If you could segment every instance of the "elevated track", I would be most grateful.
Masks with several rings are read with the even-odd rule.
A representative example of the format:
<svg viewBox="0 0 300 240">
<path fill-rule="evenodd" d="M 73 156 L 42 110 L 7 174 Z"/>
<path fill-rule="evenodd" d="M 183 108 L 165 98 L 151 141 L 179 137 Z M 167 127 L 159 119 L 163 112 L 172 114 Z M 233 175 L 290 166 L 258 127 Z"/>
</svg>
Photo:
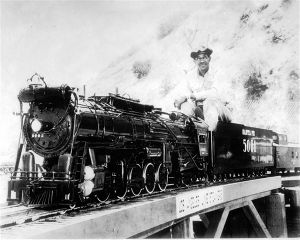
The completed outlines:
<svg viewBox="0 0 300 240">
<path fill-rule="evenodd" d="M 207 230 L 206 237 L 220 237 L 230 210 L 231 211 L 238 208 L 243 208 L 245 214 L 251 221 L 258 236 L 276 236 L 273 229 L 268 227 L 261 218 L 252 202 L 255 199 L 263 198 L 278 199 L 277 195 L 272 196 L 281 186 L 281 176 L 275 176 L 231 183 L 221 183 L 196 189 L 192 188 L 183 189 L 177 192 L 169 192 L 146 197 L 104 206 L 98 208 L 69 212 L 59 215 L 52 216 L 29 223 L 3 228 L 1 230 L 2 238 L 68 238 L 72 239 L 85 238 L 142 238 L 151 236 L 165 229 L 172 229 L 173 234 L 172 237 L 193 237 L 190 221 L 192 216 L 199 215 L 204 222 L 205 220 L 205 214 L 214 211 L 218 211 L 221 213 L 215 219 L 220 220 L 213 223 L 211 220 Z M 273 215 L 276 219 L 280 219 L 281 214 L 277 211 Z M 283 228 L 279 236 L 284 236 L 285 232 Z M 182 230 L 177 231 L 178 228 Z"/>
</svg>

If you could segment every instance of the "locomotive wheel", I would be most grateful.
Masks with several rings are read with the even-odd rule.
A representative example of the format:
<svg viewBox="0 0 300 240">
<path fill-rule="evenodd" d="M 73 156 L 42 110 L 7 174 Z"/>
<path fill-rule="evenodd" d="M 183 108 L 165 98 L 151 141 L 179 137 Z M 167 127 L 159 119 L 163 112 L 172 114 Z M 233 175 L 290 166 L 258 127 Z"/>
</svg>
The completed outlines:
<svg viewBox="0 0 300 240">
<path fill-rule="evenodd" d="M 110 194 L 109 190 L 102 190 L 96 193 L 96 199 L 101 203 L 105 202 L 109 199 L 110 195 Z"/>
<path fill-rule="evenodd" d="M 193 180 L 191 174 L 187 174 L 187 175 L 182 176 L 182 182 L 183 186 L 187 187 L 191 185 L 193 182 Z"/>
<path fill-rule="evenodd" d="M 208 174 L 206 173 L 202 173 L 198 174 L 198 181 L 203 182 L 209 181 L 208 180 Z"/>
<path fill-rule="evenodd" d="M 214 174 L 212 180 L 212 182 L 217 182 L 217 176 L 218 175 Z"/>
<path fill-rule="evenodd" d="M 196 175 L 194 175 L 191 177 L 192 183 L 193 184 L 197 183 L 198 179 Z"/>
<path fill-rule="evenodd" d="M 75 210 L 76 204 L 71 204 L 70 206 L 69 204 L 69 209 L 73 210 L 74 208 Z"/>
<path fill-rule="evenodd" d="M 116 195 L 118 199 L 124 199 L 127 193 L 127 182 L 126 169 L 124 161 L 120 161 L 120 162 L 117 166 L 116 176 L 116 180 L 117 184 L 116 183 L 115 189 Z"/>
<path fill-rule="evenodd" d="M 144 166 L 143 175 L 145 187 L 146 192 L 149 193 L 153 193 L 153 192 L 155 188 L 155 172 L 154 165 L 151 163 L 147 163 L 145 167 Z"/>
<path fill-rule="evenodd" d="M 133 195 L 135 196 L 139 196 L 143 188 L 143 183 L 142 168 L 139 166 L 141 165 L 136 164 L 135 166 L 130 169 L 129 176 L 128 178 L 130 183 L 130 189 Z"/>
<path fill-rule="evenodd" d="M 96 191 L 94 196 L 96 200 L 100 203 L 106 202 L 109 198 L 111 193 L 111 172 L 106 170 L 105 171 L 105 175 L 103 184 L 102 189 L 103 190 Z"/>
<path fill-rule="evenodd" d="M 166 190 L 168 183 L 168 171 L 166 167 L 164 167 L 162 163 L 160 163 L 156 171 L 155 176 L 157 184 L 157 189 L 158 187 L 159 191 L 163 191 L 162 192 Z"/>
</svg>

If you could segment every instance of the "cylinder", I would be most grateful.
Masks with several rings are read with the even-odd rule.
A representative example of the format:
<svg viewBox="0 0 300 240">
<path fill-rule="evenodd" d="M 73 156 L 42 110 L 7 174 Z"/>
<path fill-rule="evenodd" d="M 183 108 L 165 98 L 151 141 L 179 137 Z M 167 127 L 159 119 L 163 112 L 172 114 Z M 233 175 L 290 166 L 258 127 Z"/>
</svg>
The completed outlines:
<svg viewBox="0 0 300 240">
<path fill-rule="evenodd" d="M 23 170 L 22 168 L 23 173 L 21 175 L 24 177 L 28 176 L 26 177 L 33 178 L 36 174 L 36 170 L 35 159 L 33 154 L 29 152 L 25 152 L 22 156 Z"/>
<path fill-rule="evenodd" d="M 72 158 L 70 154 L 64 154 L 60 156 L 59 155 L 58 164 L 58 171 L 64 173 L 63 176 L 64 178 L 68 178 L 69 177 L 69 173 L 71 170 L 71 168 Z"/>
</svg>

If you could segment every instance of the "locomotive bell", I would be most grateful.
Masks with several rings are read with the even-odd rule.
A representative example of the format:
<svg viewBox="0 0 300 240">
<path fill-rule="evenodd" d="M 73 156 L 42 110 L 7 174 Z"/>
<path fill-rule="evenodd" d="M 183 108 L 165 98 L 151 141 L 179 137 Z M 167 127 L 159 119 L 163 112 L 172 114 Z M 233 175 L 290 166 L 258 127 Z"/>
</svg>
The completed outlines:
<svg viewBox="0 0 300 240">
<path fill-rule="evenodd" d="M 79 189 L 82 191 L 83 195 L 83 196 L 87 197 L 86 196 L 90 195 L 94 187 L 94 183 L 93 182 L 89 180 L 85 180 L 84 182 L 78 185 Z"/>
<path fill-rule="evenodd" d="M 89 166 L 85 166 L 84 171 L 84 179 L 85 181 L 90 180 L 92 180 L 95 176 L 94 170 Z"/>
</svg>

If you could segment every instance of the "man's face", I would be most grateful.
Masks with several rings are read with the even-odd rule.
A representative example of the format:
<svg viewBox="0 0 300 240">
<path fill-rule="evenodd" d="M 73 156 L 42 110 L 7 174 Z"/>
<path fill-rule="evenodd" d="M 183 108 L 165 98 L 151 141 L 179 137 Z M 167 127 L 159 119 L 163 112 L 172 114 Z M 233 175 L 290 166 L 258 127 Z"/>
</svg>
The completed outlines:
<svg viewBox="0 0 300 240">
<path fill-rule="evenodd" d="M 201 70 L 205 70 L 209 67 L 210 57 L 205 54 L 199 54 L 197 58 L 194 59 L 194 60 L 197 65 L 199 69 L 199 70 L 203 71 Z"/>
</svg>

